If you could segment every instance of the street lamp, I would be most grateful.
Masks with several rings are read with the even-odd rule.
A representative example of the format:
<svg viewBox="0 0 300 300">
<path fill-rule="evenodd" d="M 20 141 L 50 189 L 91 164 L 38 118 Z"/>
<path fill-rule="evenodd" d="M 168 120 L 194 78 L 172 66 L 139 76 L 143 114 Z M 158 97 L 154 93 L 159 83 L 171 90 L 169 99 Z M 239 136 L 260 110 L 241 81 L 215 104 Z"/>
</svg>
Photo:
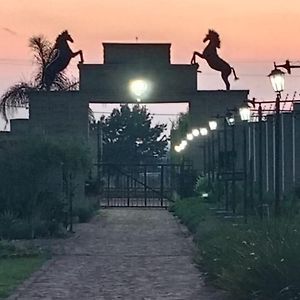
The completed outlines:
<svg viewBox="0 0 300 300">
<path fill-rule="evenodd" d="M 207 155 L 206 142 L 206 138 L 205 138 L 208 134 L 208 129 L 204 127 L 203 127 L 199 129 L 200 133 L 200 134 L 203 138 L 203 147 L 202 145 L 203 153 L 203 168 L 204 174 L 206 177 L 207 169 Z"/>
<path fill-rule="evenodd" d="M 250 120 L 251 116 L 251 111 L 249 107 L 248 106 L 244 106 L 239 109 L 240 117 L 243 123 L 243 159 L 244 179 L 243 197 L 244 203 L 244 212 L 245 222 L 247 222 L 247 218 L 248 200 L 248 186 L 247 171 L 248 173 L 247 166 L 247 124 Z"/>
<path fill-rule="evenodd" d="M 177 153 L 181 152 L 182 148 L 178 145 L 177 144 L 174 148 L 174 149 Z"/>
<path fill-rule="evenodd" d="M 207 128 L 203 127 L 205 128 L 200 128 L 200 132 L 201 136 L 205 136 L 209 133 L 208 132 Z"/>
<path fill-rule="evenodd" d="M 139 102 L 144 98 L 147 93 L 149 89 L 149 84 L 146 80 L 142 79 L 134 79 L 136 80 L 132 80 L 129 85 L 129 88 L 134 97 L 136 98 L 137 102 Z"/>
<path fill-rule="evenodd" d="M 247 106 L 242 106 L 244 107 L 240 107 L 239 110 L 240 117 L 242 121 L 244 121 L 249 122 L 250 120 L 251 115 L 251 111 L 249 107 Z"/>
<path fill-rule="evenodd" d="M 211 152 L 212 174 L 212 180 L 214 183 L 215 179 L 215 149 L 214 144 L 215 136 L 214 132 L 218 129 L 217 128 L 218 125 L 216 120 L 212 120 L 210 121 L 209 122 L 209 127 L 211 131 Z"/>
<path fill-rule="evenodd" d="M 195 136 L 191 133 L 188 133 L 186 136 L 187 140 L 192 141 L 194 137 Z"/>
<path fill-rule="evenodd" d="M 281 179 L 280 164 L 282 157 L 281 158 L 280 147 L 281 134 L 280 125 L 280 103 L 281 93 L 284 89 L 284 75 L 285 73 L 280 70 L 275 68 L 269 75 L 271 82 L 273 88 L 276 94 L 275 111 L 276 111 L 275 126 L 275 215 L 278 216 L 280 215 L 280 185 Z"/>
<path fill-rule="evenodd" d="M 269 77 L 273 88 L 276 93 L 279 93 L 283 91 L 284 89 L 284 77 L 285 73 L 279 69 L 276 68 L 271 71 L 271 73 L 267 76 Z"/>
<path fill-rule="evenodd" d="M 276 68 L 267 76 L 269 76 L 273 88 L 276 93 L 276 102 L 275 109 L 276 107 L 275 130 L 275 184 L 275 215 L 278 216 L 280 215 L 280 195 L 281 189 L 280 191 L 281 176 L 280 167 L 282 156 L 280 149 L 281 132 L 280 127 L 280 105 L 281 93 L 284 89 L 284 75 L 285 73 L 280 70 Z"/>
<path fill-rule="evenodd" d="M 179 146 L 181 147 L 181 150 L 184 150 L 187 145 L 188 144 L 186 140 L 182 140 Z"/>
<path fill-rule="evenodd" d="M 209 127 L 211 131 L 213 131 L 217 129 L 217 121 L 213 120 L 211 121 L 209 121 Z"/>
<path fill-rule="evenodd" d="M 229 126 L 233 126 L 235 124 L 235 120 L 234 115 L 230 112 L 226 114 L 226 118 L 225 116 L 227 122 Z"/>
<path fill-rule="evenodd" d="M 232 148 L 231 153 L 231 157 L 232 177 L 232 185 L 231 189 L 232 195 L 232 210 L 234 215 L 236 211 L 236 202 L 235 183 L 236 178 L 235 173 L 235 118 L 233 113 L 229 112 L 226 117 L 226 120 L 229 126 L 231 127 L 232 131 L 231 130 L 232 140 L 231 144 Z"/>
<path fill-rule="evenodd" d="M 197 129 L 193 129 L 192 132 L 192 133 L 194 137 L 198 137 L 200 133 L 201 132 Z"/>
</svg>

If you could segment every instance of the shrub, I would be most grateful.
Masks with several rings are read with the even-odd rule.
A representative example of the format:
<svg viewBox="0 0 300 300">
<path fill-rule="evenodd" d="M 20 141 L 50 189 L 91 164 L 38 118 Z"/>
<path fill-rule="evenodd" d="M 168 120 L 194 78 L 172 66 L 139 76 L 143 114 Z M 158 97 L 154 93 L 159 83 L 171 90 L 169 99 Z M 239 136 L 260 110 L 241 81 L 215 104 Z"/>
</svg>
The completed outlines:
<svg viewBox="0 0 300 300">
<path fill-rule="evenodd" d="M 79 224 L 80 223 L 85 223 L 89 221 L 93 215 L 93 209 L 87 206 L 79 206 L 74 208 L 73 215 L 78 217 Z"/>
<path fill-rule="evenodd" d="M 250 220 L 248 224 L 227 222 L 218 219 L 208 211 L 205 205 L 191 199 L 184 199 L 175 203 L 174 211 L 195 235 L 195 240 L 198 246 L 199 250 L 196 260 L 199 265 L 207 271 L 212 282 L 218 286 L 231 292 L 232 299 L 289 300 L 300 298 L 300 278 L 299 274 L 300 266 L 300 226 L 299 217 L 293 218 L 284 217 L 280 220 L 260 221 L 254 218 Z"/>
<path fill-rule="evenodd" d="M 54 235 L 60 232 L 61 225 L 65 220 L 66 208 L 66 204 L 62 194 L 63 174 L 73 174 L 85 172 L 89 167 L 89 160 L 88 151 L 82 145 L 75 142 L 66 140 L 62 141 L 43 137 L 35 136 L 24 139 L 20 138 L 14 141 L 9 141 L 1 143 L 0 152 L 0 174 L 1 178 L 0 185 L 0 238 L 25 238 Z"/>
</svg>

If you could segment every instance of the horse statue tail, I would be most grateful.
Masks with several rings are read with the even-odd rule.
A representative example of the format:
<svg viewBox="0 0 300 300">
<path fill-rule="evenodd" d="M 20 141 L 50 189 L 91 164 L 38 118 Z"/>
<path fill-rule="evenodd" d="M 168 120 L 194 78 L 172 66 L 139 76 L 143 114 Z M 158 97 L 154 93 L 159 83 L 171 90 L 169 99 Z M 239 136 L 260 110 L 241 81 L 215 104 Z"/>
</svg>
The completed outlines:
<svg viewBox="0 0 300 300">
<path fill-rule="evenodd" d="M 239 79 L 237 76 L 235 71 L 233 67 L 231 67 L 231 69 L 234 75 L 234 79 L 236 80 L 240 80 Z"/>
</svg>

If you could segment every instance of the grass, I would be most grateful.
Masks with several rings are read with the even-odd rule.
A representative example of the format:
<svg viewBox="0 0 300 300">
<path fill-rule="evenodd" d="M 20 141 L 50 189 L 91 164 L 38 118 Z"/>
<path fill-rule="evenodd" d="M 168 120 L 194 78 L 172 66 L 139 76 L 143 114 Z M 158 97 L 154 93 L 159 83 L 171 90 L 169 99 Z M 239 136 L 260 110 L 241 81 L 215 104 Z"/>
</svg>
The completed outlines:
<svg viewBox="0 0 300 300">
<path fill-rule="evenodd" d="M 21 244 L 17 244 L 13 242 L 1 240 L 0 243 L 0 299 L 7 297 L 13 290 L 16 287 L 23 281 L 30 276 L 33 272 L 39 268 L 46 259 L 46 255 L 40 249 L 35 247 L 31 245 Z"/>
<path fill-rule="evenodd" d="M 207 273 L 212 283 L 230 292 L 233 299 L 254 300 L 285 300 L 300 299 L 300 226 L 299 217 L 290 218 L 284 217 L 279 220 L 269 220 L 261 221 L 254 218 L 249 220 L 248 225 L 241 222 L 229 222 L 216 217 L 208 210 L 208 206 L 196 198 L 177 200 L 172 209 L 194 235 L 194 239 L 199 249 L 196 261 Z"/>
<path fill-rule="evenodd" d="M 39 268 L 45 260 L 43 257 L 19 257 L 15 258 L 0 258 L 0 298 L 4 298 L 8 296 L 13 290 L 15 288 L 23 281 L 30 276 L 30 274 Z"/>
</svg>

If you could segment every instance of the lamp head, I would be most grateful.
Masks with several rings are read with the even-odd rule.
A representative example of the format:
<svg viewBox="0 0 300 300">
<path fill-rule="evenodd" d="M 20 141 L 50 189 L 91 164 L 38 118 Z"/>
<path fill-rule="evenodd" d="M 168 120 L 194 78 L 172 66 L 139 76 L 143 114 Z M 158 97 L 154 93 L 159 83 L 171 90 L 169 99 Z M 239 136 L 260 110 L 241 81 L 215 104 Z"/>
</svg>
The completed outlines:
<svg viewBox="0 0 300 300">
<path fill-rule="evenodd" d="M 251 111 L 249 107 L 247 106 L 242 106 L 244 107 L 240 107 L 239 110 L 240 117 L 242 121 L 249 122 L 251 117 Z"/>
<path fill-rule="evenodd" d="M 136 80 L 132 80 L 129 85 L 129 88 L 132 94 L 136 99 L 139 103 L 143 97 L 144 98 L 147 94 L 149 90 L 149 84 L 146 80 L 142 79 L 134 79 Z"/>
<path fill-rule="evenodd" d="M 200 132 L 201 136 L 205 136 L 209 133 L 208 132 L 207 128 L 203 127 L 205 128 L 200 128 Z"/>
<path fill-rule="evenodd" d="M 215 120 L 211 120 L 213 121 L 209 121 L 209 127 L 211 131 L 213 131 L 217 129 L 217 121 Z"/>
<path fill-rule="evenodd" d="M 235 119 L 233 113 L 229 112 L 228 114 L 227 112 L 226 118 L 225 116 L 228 125 L 231 126 L 233 126 L 235 123 Z"/>
<path fill-rule="evenodd" d="M 269 77 L 273 88 L 276 93 L 279 93 L 283 91 L 284 89 L 284 77 L 285 73 L 279 69 L 276 68 L 271 71 L 271 73 L 267 76 Z"/>
</svg>

